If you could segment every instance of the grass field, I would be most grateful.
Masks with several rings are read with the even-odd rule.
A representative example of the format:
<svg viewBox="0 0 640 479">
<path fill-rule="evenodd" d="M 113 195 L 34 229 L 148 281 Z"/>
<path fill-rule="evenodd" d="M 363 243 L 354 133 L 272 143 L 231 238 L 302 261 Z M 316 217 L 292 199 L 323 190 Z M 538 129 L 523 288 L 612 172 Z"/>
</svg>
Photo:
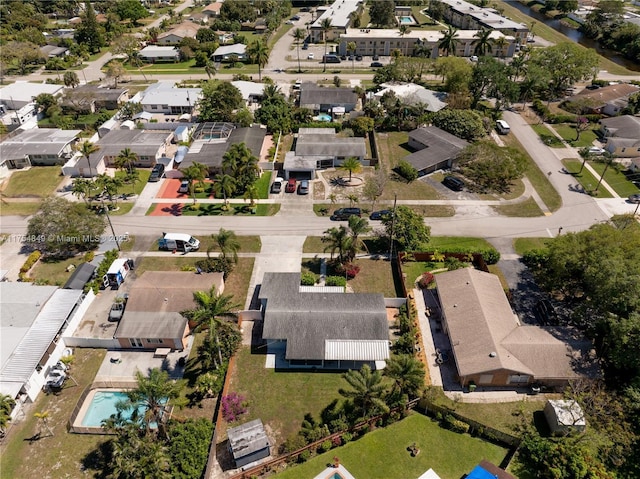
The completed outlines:
<svg viewBox="0 0 640 479">
<path fill-rule="evenodd" d="M 618 171 L 615 167 L 608 167 L 603 179 L 621 197 L 625 198 L 632 194 L 636 194 L 640 191 L 625 175 L 622 171 Z M 592 161 L 588 161 L 590 166 L 601 175 L 604 171 L 606 165 L 604 162 Z"/>
<path fill-rule="evenodd" d="M 12 202 L 0 203 L 0 216 L 9 216 L 13 215 L 24 216 L 29 216 L 36 213 L 40 206 L 40 201 L 28 202 Z"/>
<path fill-rule="evenodd" d="M 236 391 L 248 400 L 248 413 L 242 417 L 242 423 L 259 417 L 266 426 L 272 430 L 276 440 L 274 451 L 290 436 L 297 434 L 305 414 L 310 412 L 318 419 L 320 411 L 340 396 L 337 389 L 348 386 L 339 373 L 277 371 L 273 369 L 265 369 L 265 351 L 260 351 L 260 354 L 252 354 L 249 347 L 244 347 L 237 353 L 234 369 L 232 373 L 230 391 Z M 224 435 L 219 435 L 219 441 L 224 440 Z"/>
<path fill-rule="evenodd" d="M 553 126 L 554 130 L 566 141 L 572 146 L 578 148 L 589 147 L 593 146 L 593 142 L 597 139 L 597 135 L 593 129 L 588 129 L 580 133 L 580 137 L 576 142 L 576 130 L 571 124 L 558 124 Z"/>
<path fill-rule="evenodd" d="M 533 198 L 529 198 L 525 201 L 513 204 L 493 206 L 492 208 L 501 215 L 512 217 L 535 217 L 542 216 L 544 213 Z"/>
<path fill-rule="evenodd" d="M 402 289 L 397 287 L 390 262 L 382 259 L 377 260 L 369 259 L 356 259 L 353 263 L 362 268 L 356 277 L 348 281 L 348 283 L 356 293 L 381 293 L 386 297 L 402 297 Z"/>
<path fill-rule="evenodd" d="M 546 248 L 549 238 L 517 238 L 513 243 L 517 254 L 522 255 L 528 251 L 538 249 Z"/>
<path fill-rule="evenodd" d="M 551 147 L 557 148 L 561 148 L 565 146 L 559 138 L 546 126 L 542 124 L 531 124 L 530 126 L 538 135 L 545 144 Z"/>
<path fill-rule="evenodd" d="M 12 174 L 3 192 L 4 196 L 9 198 L 26 197 L 44 198 L 53 194 L 63 178 L 61 175 L 59 166 L 38 166 L 22 171 L 17 171 Z"/>
<path fill-rule="evenodd" d="M 573 175 L 574 179 L 583 187 L 586 192 L 597 198 L 612 198 L 612 196 L 607 189 L 602 186 L 601 185 L 596 193 L 595 189 L 599 181 L 590 171 L 585 168 L 579 173 L 583 161 L 575 159 L 563 159 L 562 163 L 569 173 Z"/>
<path fill-rule="evenodd" d="M 458 434 L 442 428 L 435 422 L 420 414 L 415 413 L 399 422 L 371 432 L 359 439 L 314 458 L 302 465 L 293 467 L 276 476 L 277 479 L 310 479 L 321 473 L 332 462 L 334 457 L 339 457 L 341 463 L 355 478 L 380 479 L 405 479 L 416 478 L 431 468 L 443 479 L 458 479 L 468 473 L 484 458 L 498 465 L 507 453 L 505 449 L 465 434 Z M 412 457 L 407 448 L 414 444 L 422 451 L 416 457 Z"/>
<path fill-rule="evenodd" d="M 121 195 L 125 194 L 129 195 L 133 193 L 138 195 L 142 192 L 148 181 L 151 171 L 144 169 L 137 169 L 139 176 L 139 181 L 136 182 L 135 185 L 128 184 L 124 184 L 120 188 L 119 186 L 117 194 Z M 123 180 L 126 176 L 126 171 L 116 171 L 115 174 L 116 178 L 119 178 Z"/>
<path fill-rule="evenodd" d="M 62 286 L 69 278 L 74 271 L 67 271 L 67 268 L 71 265 L 77 266 L 84 262 L 84 256 L 79 256 L 77 257 L 71 258 L 59 261 L 45 261 L 41 260 L 37 262 L 30 272 L 29 276 L 41 281 L 48 281 L 48 284 Z"/>
</svg>

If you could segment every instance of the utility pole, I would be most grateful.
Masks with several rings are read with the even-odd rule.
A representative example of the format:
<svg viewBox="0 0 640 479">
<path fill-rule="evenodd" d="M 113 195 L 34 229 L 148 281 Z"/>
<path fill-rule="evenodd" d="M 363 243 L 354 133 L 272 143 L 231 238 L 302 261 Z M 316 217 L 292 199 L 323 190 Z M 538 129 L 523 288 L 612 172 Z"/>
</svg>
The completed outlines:
<svg viewBox="0 0 640 479">
<path fill-rule="evenodd" d="M 394 193 L 394 203 L 392 216 L 392 220 L 390 236 L 389 256 L 389 260 L 392 261 L 392 257 L 394 240 L 395 229 L 396 211 L 397 197 L 397 193 Z"/>
<path fill-rule="evenodd" d="M 115 231 L 109 216 L 108 207 L 104 202 L 104 198 L 101 198 L 101 200 L 102 206 L 112 233 L 112 235 L 116 244 L 118 251 L 121 251 L 121 248 L 120 243 L 117 236 L 116 237 Z"/>
</svg>

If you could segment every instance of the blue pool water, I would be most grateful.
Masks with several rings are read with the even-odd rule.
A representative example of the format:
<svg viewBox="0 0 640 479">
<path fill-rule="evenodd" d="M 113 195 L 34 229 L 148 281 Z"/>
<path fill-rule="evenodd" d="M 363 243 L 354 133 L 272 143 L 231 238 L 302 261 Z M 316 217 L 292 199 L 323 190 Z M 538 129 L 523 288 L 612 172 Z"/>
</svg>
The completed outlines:
<svg viewBox="0 0 640 479">
<path fill-rule="evenodd" d="M 319 121 L 329 122 L 333 119 L 332 118 L 330 115 L 326 114 L 319 114 L 317 117 Z"/>
<path fill-rule="evenodd" d="M 82 421 L 82 426 L 91 427 L 101 427 L 103 420 L 107 419 L 113 414 L 117 414 L 116 404 L 121 401 L 127 398 L 125 391 L 105 391 L 99 390 L 95 392 L 88 409 Z M 130 417 L 133 410 L 123 412 L 124 417 Z M 142 406 L 138 408 L 141 415 L 145 411 L 141 410 Z"/>
<path fill-rule="evenodd" d="M 401 16 L 400 19 L 400 23 L 403 24 L 410 24 L 414 23 L 414 20 L 412 16 Z"/>
</svg>

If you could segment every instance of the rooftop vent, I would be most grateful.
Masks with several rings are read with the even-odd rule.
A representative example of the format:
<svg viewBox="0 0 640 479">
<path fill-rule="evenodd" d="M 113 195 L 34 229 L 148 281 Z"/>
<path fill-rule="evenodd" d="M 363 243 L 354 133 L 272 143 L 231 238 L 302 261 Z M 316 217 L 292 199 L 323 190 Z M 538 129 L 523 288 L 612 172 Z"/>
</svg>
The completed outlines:
<svg viewBox="0 0 640 479">
<path fill-rule="evenodd" d="M 497 353 L 493 351 L 489 353 L 489 357 L 494 358 L 497 356 Z"/>
</svg>

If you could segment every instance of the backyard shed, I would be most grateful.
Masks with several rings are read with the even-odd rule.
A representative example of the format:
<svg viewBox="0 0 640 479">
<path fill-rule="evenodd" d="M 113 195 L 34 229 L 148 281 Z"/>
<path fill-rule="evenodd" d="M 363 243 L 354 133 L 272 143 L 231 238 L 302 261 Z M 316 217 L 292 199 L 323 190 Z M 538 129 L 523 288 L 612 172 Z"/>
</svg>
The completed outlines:
<svg viewBox="0 0 640 479">
<path fill-rule="evenodd" d="M 567 434 L 573 431 L 584 432 L 586 428 L 586 422 L 583 410 L 575 400 L 548 400 L 544 409 L 544 414 L 551 431 L 555 435 L 562 435 Z"/>
<path fill-rule="evenodd" d="M 63 287 L 63 289 L 83 290 L 86 284 L 93 278 L 96 267 L 90 263 L 84 262 L 77 267 L 67 281 Z"/>
<path fill-rule="evenodd" d="M 259 418 L 239 426 L 229 429 L 227 433 L 229 450 L 233 457 L 237 468 L 241 467 L 267 457 L 270 455 L 270 444 L 262 422 Z"/>
</svg>

